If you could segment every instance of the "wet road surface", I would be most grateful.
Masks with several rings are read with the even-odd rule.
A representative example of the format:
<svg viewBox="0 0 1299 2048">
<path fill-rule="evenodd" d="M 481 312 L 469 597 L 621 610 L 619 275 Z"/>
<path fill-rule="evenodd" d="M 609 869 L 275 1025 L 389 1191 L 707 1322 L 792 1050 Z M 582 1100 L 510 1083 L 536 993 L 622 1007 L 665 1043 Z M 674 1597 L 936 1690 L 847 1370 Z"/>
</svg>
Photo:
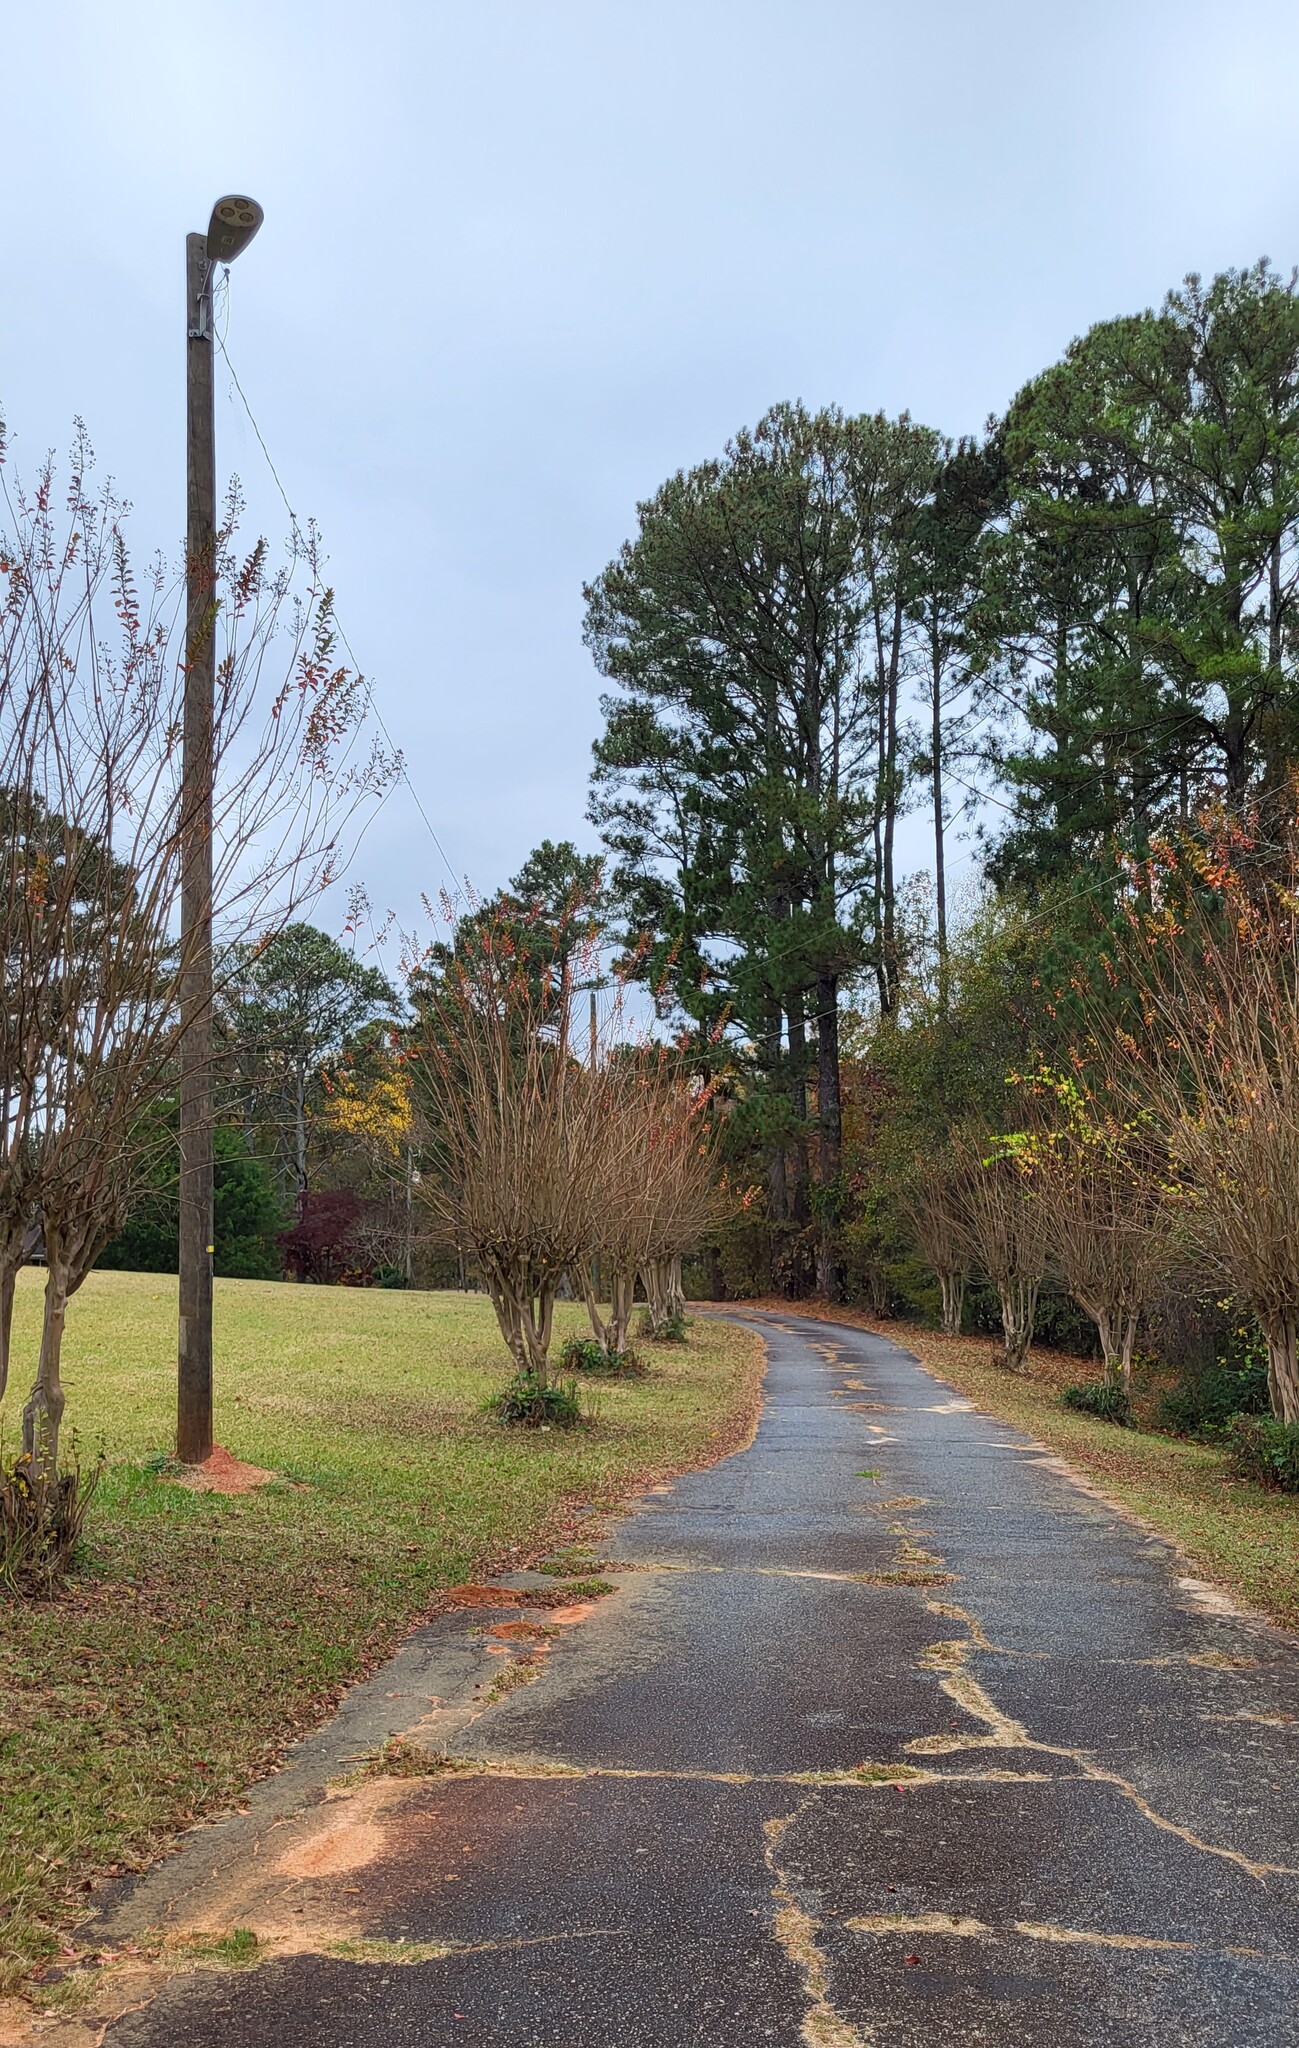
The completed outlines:
<svg viewBox="0 0 1299 2048">
<path fill-rule="evenodd" d="M 531 1605 L 554 1580 L 518 1574 L 514 1605 L 471 1604 L 421 1632 L 229 1827 L 202 1829 L 104 1922 L 118 1941 L 147 1926 L 256 1930 L 270 1959 L 249 1970 L 184 1974 L 153 1982 L 101 2038 L 112 2048 L 754 2048 L 877 2048 L 1299 2044 L 1299 1652 L 1292 1638 L 1236 1615 L 1182 1575 L 1172 1551 L 1073 1483 L 1044 1451 L 971 1407 L 884 1339 L 839 1326 L 757 1316 L 771 1349 L 767 1404 L 752 1448 L 652 1494 L 599 1545 L 616 1592 L 578 1610 Z M 337 1784 L 350 1755 L 400 1732 L 463 1768 Z"/>
</svg>

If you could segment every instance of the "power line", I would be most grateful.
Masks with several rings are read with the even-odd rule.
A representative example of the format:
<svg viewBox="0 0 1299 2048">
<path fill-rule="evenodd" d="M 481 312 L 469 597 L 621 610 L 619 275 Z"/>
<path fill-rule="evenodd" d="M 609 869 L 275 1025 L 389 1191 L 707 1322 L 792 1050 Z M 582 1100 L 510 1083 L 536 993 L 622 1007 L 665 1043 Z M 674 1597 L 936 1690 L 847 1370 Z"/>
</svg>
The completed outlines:
<svg viewBox="0 0 1299 2048">
<path fill-rule="evenodd" d="M 372 712 L 388 746 L 399 765 L 402 778 L 448 874 L 454 896 L 458 899 L 462 887 L 406 765 L 403 753 L 396 745 L 378 704 L 373 680 L 364 675 L 336 609 L 333 616 L 339 636 L 357 675 L 364 683 Z M 301 526 L 260 427 L 239 378 L 223 336 L 217 332 L 215 339 L 280 496 L 288 513 L 295 543 L 301 532 Z"/>
</svg>

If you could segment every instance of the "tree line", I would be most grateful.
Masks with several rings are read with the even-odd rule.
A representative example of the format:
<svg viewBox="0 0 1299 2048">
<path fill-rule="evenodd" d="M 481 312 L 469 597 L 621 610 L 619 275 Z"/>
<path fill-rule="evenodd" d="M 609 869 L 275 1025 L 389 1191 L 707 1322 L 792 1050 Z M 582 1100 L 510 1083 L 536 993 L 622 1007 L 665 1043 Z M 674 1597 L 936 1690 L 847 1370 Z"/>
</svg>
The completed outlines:
<svg viewBox="0 0 1299 2048">
<path fill-rule="evenodd" d="M 1107 1379 L 1126 1384 L 1139 1341 L 1203 1363 L 1201 1405 L 1263 1397 L 1288 1418 L 1299 1401 L 1299 1274 L 1247 1185 L 1283 1212 L 1289 1167 L 1266 1133 L 1289 1128 L 1299 463 L 1299 293 L 1262 263 L 1172 292 L 1161 308 L 1094 326 L 977 435 L 955 439 L 913 420 L 784 404 L 639 506 L 635 533 L 586 591 L 586 639 L 608 683 L 589 799 L 604 855 L 546 841 L 493 899 L 470 906 L 395 979 L 298 913 L 339 871 L 340 814 L 381 787 L 392 766 L 374 754 L 336 775 L 361 723 L 359 682 L 334 660 L 330 601 L 305 540 L 310 599 L 295 612 L 261 545 L 238 557 L 231 508 L 217 562 L 224 927 L 218 988 L 220 1271 L 334 1279 L 479 1277 L 520 1374 L 544 1385 L 554 1291 L 584 1294 L 601 1356 L 621 1356 L 637 1278 L 659 1325 L 679 1314 L 692 1232 L 706 1242 L 691 1281 L 716 1293 L 809 1292 L 941 1314 L 949 1329 L 996 1327 L 1015 1367 L 1036 1328 L 1101 1352 Z M 59 1344 L 67 1300 L 94 1261 L 169 1264 L 175 1206 L 176 889 L 187 802 L 177 759 L 179 662 L 162 580 L 138 596 L 114 500 L 85 487 L 83 449 L 61 529 L 51 473 L 16 507 L 7 545 L 0 815 L 6 988 L 0 1324 L 6 1334 L 15 1272 L 37 1245 L 48 1264 L 47 1315 L 26 1434 L 57 1436 Z M 923 811 L 932 840 L 928 874 L 906 872 L 899 835 Z M 254 694 L 278 634 L 288 657 L 263 728 Z M 609 985 L 641 988 L 660 1025 L 648 1042 Z M 495 1193 L 468 1133 L 500 1120 Z M 582 1054 L 572 1019 L 587 998 L 606 1005 Z M 954 841 L 973 843 L 977 879 L 952 886 Z M 1231 1038 L 1222 1021 L 1245 1003 L 1255 1036 Z"/>
<path fill-rule="evenodd" d="M 1175 1059 L 1151 1028 L 1171 990 L 1201 1031 L 1247 987 L 1276 994 L 1250 1059 L 1273 1111 L 1285 1087 L 1289 826 L 1297 745 L 1296 574 L 1299 564 L 1299 293 L 1265 262 L 1175 289 L 1159 308 L 1098 323 L 1017 393 L 981 435 L 954 438 L 914 420 L 779 404 L 713 459 L 673 475 L 638 510 L 635 532 L 587 589 L 586 639 L 609 688 L 595 754 L 589 815 L 603 838 L 621 957 L 720 1088 L 729 1156 L 762 1177 L 765 1200 L 715 1246 L 715 1285 L 864 1298 L 876 1307 L 925 1304 L 1002 1329 L 1012 1365 L 1042 1318 L 1120 1373 L 1189 1263 L 1203 1327 L 1166 1344 L 1188 1357 L 1206 1338 L 1225 1287 L 1248 1323 L 1262 1317 L 1276 1411 L 1285 1413 L 1299 1270 L 1282 1317 L 1245 1283 L 1243 1253 L 1209 1228 L 1209 1189 L 1244 1170 L 1190 1142 L 1211 1123 L 1208 1069 L 1183 1033 Z M 1113 1256 L 1122 1239 L 1142 1285 L 1082 1271 L 1083 1211 Z M 1224 950 L 1246 877 L 1260 899 L 1253 966 Z M 902 873 L 901 821 L 923 811 L 931 837 L 927 875 Z M 974 879 L 952 890 L 952 837 L 963 828 L 975 851 Z M 1217 1111 L 1221 1133 L 1238 1129 L 1245 1092 Z"/>
</svg>

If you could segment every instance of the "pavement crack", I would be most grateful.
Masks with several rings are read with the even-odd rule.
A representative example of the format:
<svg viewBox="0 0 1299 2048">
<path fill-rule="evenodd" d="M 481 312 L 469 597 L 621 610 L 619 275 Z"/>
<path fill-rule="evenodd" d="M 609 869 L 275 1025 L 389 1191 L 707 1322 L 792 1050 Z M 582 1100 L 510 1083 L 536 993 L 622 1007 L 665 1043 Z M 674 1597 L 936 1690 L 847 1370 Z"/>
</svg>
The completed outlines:
<svg viewBox="0 0 1299 2048">
<path fill-rule="evenodd" d="M 967 1640 L 931 1644 L 921 1655 L 921 1666 L 941 1671 L 939 1689 L 974 1719 L 983 1723 L 986 1732 L 978 1735 L 956 1733 L 915 1738 L 906 1744 L 908 1755 L 931 1756 L 981 1748 L 1018 1749 L 1071 1761 L 1084 1778 L 1110 1786 L 1131 1802 L 1151 1826 L 1171 1834 L 1196 1851 L 1232 1863 L 1262 1883 L 1272 1876 L 1299 1876 L 1297 1868 L 1253 1859 L 1240 1850 L 1206 1841 L 1189 1828 L 1160 1813 L 1130 1780 L 1102 1765 L 1082 1749 L 1039 1741 L 1020 1723 L 1001 1710 L 983 1685 L 964 1667 L 970 1651 L 990 1646 L 972 1636 Z"/>
<path fill-rule="evenodd" d="M 323 1944 L 315 1952 L 335 1959 L 357 1963 L 389 1963 L 407 1967 L 427 1962 L 450 1960 L 479 1955 L 509 1953 L 526 1949 L 571 1942 L 623 1936 L 629 1931 L 626 1927 L 601 1927 L 562 1930 L 548 1935 L 521 1936 L 478 1942 L 447 1941 L 408 1942 L 357 1937 Z"/>
<path fill-rule="evenodd" d="M 844 1926 L 855 1932 L 877 1935 L 917 1936 L 930 1934 L 958 1938 L 996 1939 L 1016 1936 L 1048 1943 L 1091 1946 L 1134 1951 L 1172 1952 L 1195 1952 L 1197 1944 L 1173 1939 L 1075 1928 L 1051 1924 L 1017 1921 L 998 1927 L 973 1917 L 932 1911 L 913 1915 L 891 1914 L 857 1916 L 844 1920 Z"/>
<path fill-rule="evenodd" d="M 777 1908 L 773 1931 L 789 1959 L 801 1972 L 808 2008 L 800 2031 L 806 2048 L 868 2048 L 868 2039 L 839 2014 L 829 1998 L 829 1969 L 818 1942 L 822 1931 L 819 1921 L 800 1904 L 777 1860 L 780 1843 L 793 1823 L 802 1816 L 811 1800 L 805 1800 L 791 1813 L 764 1823 L 765 1846 L 764 1859 L 772 1878 L 772 1896 Z"/>
<path fill-rule="evenodd" d="M 611 1765 L 580 1765 L 562 1761 L 442 1755 L 431 1753 L 427 1771 L 408 1770 L 393 1778 L 374 1777 L 370 1783 L 380 1787 L 406 1789 L 434 1779 L 487 1777 L 521 1782 L 586 1781 L 693 1783 L 740 1787 L 755 1785 L 782 1785 L 820 1789 L 825 1787 L 866 1788 L 916 1782 L 937 1782 L 951 1775 L 903 1761 L 864 1761 L 851 1766 L 780 1772 L 711 1770 L 699 1768 L 639 1767 Z M 954 1774 L 965 1783 L 976 1773 Z M 998 1779 L 1016 1774 L 996 1772 L 987 1774 Z M 1033 1773 L 1029 1781 L 1037 1782 L 1043 1774 Z"/>
</svg>

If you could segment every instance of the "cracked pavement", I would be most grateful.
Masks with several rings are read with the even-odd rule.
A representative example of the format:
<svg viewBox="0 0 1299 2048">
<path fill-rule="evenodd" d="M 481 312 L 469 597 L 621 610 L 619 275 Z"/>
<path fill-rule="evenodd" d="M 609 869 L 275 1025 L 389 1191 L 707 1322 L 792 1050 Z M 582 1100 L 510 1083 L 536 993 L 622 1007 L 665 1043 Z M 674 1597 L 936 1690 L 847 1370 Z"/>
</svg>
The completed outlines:
<svg viewBox="0 0 1299 2048">
<path fill-rule="evenodd" d="M 1299 2045 L 1299 1646 L 1187 1578 L 1174 1551 L 1074 1481 L 1051 1455 L 960 1399 L 886 1339 L 840 1326 L 754 1314 L 770 1345 L 766 1406 L 751 1448 L 649 1494 L 597 1544 L 616 1591 L 570 1609 L 535 1604 L 554 1581 L 526 1573 L 436 1619 L 225 1823 L 206 1827 L 81 1931 L 83 1946 L 118 1951 L 162 1928 L 163 1959 L 106 1966 L 101 1998 L 81 2019 L 42 2023 L 44 2040 L 118 2048 L 633 2048 L 929 2048 L 929 2044 Z M 181 1966 L 187 1937 L 252 1928 L 264 1960 L 244 1971 Z M 393 1735 L 459 1764 L 424 1776 L 345 1775 Z"/>
</svg>

